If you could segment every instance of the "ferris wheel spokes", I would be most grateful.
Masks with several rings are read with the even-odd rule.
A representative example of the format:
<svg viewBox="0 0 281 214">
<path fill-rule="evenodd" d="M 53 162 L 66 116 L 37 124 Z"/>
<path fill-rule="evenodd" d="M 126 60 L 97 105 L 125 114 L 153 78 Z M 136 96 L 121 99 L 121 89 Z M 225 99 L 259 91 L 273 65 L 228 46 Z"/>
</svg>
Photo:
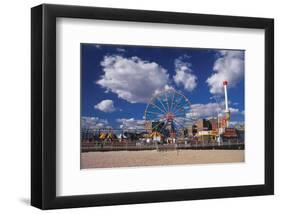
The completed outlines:
<svg viewBox="0 0 281 214">
<path fill-rule="evenodd" d="M 173 104 L 174 103 L 175 91 L 173 89 L 173 96 L 170 109 L 172 110 Z"/>
<path fill-rule="evenodd" d="M 163 115 L 163 114 L 158 112 L 146 111 L 147 113 L 157 115 Z"/>
<path fill-rule="evenodd" d="M 181 99 L 183 98 L 176 98 L 174 103 L 176 104 L 174 105 L 172 110 L 174 113 L 175 109 L 177 109 L 178 106 L 183 104 L 182 101 L 186 101 Z"/>
<path fill-rule="evenodd" d="M 185 106 L 186 108 L 185 104 L 181 104 L 183 105 L 177 107 L 174 111 L 174 113 L 176 113 L 180 111 L 185 110 Z"/>
<path fill-rule="evenodd" d="M 184 125 L 180 124 L 180 122 L 178 122 L 174 117 L 174 122 L 180 126 L 181 128 L 185 128 Z"/>
<path fill-rule="evenodd" d="M 167 121 L 165 121 L 163 126 L 161 127 L 160 132 L 161 133 L 165 130 L 167 123 Z"/>
<path fill-rule="evenodd" d="M 170 112 L 168 99 L 167 94 L 166 92 L 165 94 L 166 100 L 165 98 L 168 110 L 168 112 Z"/>
<path fill-rule="evenodd" d="M 156 108 L 165 114 L 166 112 L 161 109 L 160 107 L 153 103 L 150 104 L 156 107 Z"/>
<path fill-rule="evenodd" d="M 186 114 L 184 112 L 179 114 L 174 114 L 174 116 L 175 118 L 180 117 L 186 117 Z"/>
<path fill-rule="evenodd" d="M 155 129 L 159 126 L 164 122 L 164 123 L 163 127 L 165 125 L 166 121 L 159 121 L 157 125 L 153 127 L 152 125 L 152 129 Z"/>
<path fill-rule="evenodd" d="M 150 103 L 148 103 L 145 113 L 145 119 L 151 123 L 152 123 L 152 128 L 157 131 L 162 133 L 164 135 L 169 134 L 167 133 L 177 132 L 178 130 L 187 128 L 187 126 L 193 122 L 192 118 L 188 118 L 191 116 L 191 106 L 187 98 L 183 95 L 174 90 L 170 89 L 160 93 L 156 95 L 152 98 Z"/>
<path fill-rule="evenodd" d="M 168 112 L 166 108 L 162 102 L 157 96 L 156 98 L 160 103 L 164 109 L 166 113 L 167 112 Z"/>
</svg>

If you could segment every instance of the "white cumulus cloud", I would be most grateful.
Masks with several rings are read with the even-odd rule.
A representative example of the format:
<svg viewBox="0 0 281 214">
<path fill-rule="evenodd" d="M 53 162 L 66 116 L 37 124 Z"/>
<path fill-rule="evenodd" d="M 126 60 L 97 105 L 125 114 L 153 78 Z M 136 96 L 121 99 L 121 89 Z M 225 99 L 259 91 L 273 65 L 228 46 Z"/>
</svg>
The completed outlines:
<svg viewBox="0 0 281 214">
<path fill-rule="evenodd" d="M 222 104 L 216 103 L 209 103 L 205 104 L 193 104 L 191 105 L 192 115 L 193 117 L 198 118 L 216 117 L 218 114 L 221 115 L 224 113 L 224 106 L 222 102 Z M 231 114 L 234 114 L 241 113 L 238 108 L 234 108 L 230 107 L 229 110 Z"/>
<path fill-rule="evenodd" d="M 83 116 L 81 119 L 81 127 L 87 129 L 95 129 L 106 128 L 110 128 L 110 127 L 107 120 L 105 119 L 101 119 L 97 117 L 87 117 Z"/>
<path fill-rule="evenodd" d="M 158 95 L 158 94 L 163 92 L 164 91 L 175 90 L 172 86 L 168 85 L 165 85 L 164 88 L 163 88 L 160 90 L 156 89 L 158 90 L 155 90 L 154 95 Z"/>
<path fill-rule="evenodd" d="M 183 85 L 184 89 L 188 91 L 192 91 L 197 85 L 197 78 L 193 73 L 192 69 L 191 68 L 191 63 L 187 62 L 186 60 L 190 58 L 186 55 L 185 55 L 175 59 L 175 69 L 176 73 L 173 77 L 174 80 L 177 85 Z"/>
<path fill-rule="evenodd" d="M 125 118 L 121 118 L 116 120 L 118 121 L 116 122 L 120 123 L 120 128 L 127 129 L 144 129 L 145 127 L 145 120 L 139 120 L 132 118 L 127 119 Z"/>
<path fill-rule="evenodd" d="M 213 70 L 214 72 L 206 81 L 208 85 L 210 88 L 210 93 L 215 94 L 219 94 L 223 93 L 223 81 L 226 80 L 228 81 L 228 87 L 235 87 L 238 82 L 243 78 L 244 74 L 244 51 L 227 50 L 223 50 L 218 52 L 219 57 L 218 58 L 215 62 L 213 66 Z"/>
<path fill-rule="evenodd" d="M 113 55 L 109 56 L 105 56 L 101 64 L 103 68 L 104 74 L 100 77 L 102 78 L 96 82 L 108 91 L 110 91 L 118 95 L 118 97 L 123 99 L 131 103 L 144 103 L 148 102 L 157 90 L 163 90 L 168 83 L 169 79 L 169 75 L 166 70 L 158 64 L 154 62 L 150 62 L 143 60 L 138 57 L 134 57 L 126 58 L 122 56 L 118 55 Z"/>
<path fill-rule="evenodd" d="M 114 108 L 114 102 L 112 100 L 106 99 L 108 100 L 102 100 L 101 102 L 94 106 L 94 108 L 104 112 L 112 112 L 116 110 L 115 106 Z"/>
</svg>

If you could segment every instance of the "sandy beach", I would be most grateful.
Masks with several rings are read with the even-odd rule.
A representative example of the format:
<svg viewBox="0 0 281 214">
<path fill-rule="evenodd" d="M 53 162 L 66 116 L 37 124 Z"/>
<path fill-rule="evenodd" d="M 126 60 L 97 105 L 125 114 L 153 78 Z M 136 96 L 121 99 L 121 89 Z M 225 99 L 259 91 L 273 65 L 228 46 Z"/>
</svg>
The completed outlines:
<svg viewBox="0 0 281 214">
<path fill-rule="evenodd" d="M 180 164 L 197 164 L 220 163 L 244 162 L 244 150 L 183 150 L 165 151 L 161 152 L 154 150 L 150 151 L 121 151 L 99 152 L 86 152 L 81 154 L 81 169 L 92 168 L 102 168 L 123 167 L 146 166 L 175 165 Z"/>
</svg>

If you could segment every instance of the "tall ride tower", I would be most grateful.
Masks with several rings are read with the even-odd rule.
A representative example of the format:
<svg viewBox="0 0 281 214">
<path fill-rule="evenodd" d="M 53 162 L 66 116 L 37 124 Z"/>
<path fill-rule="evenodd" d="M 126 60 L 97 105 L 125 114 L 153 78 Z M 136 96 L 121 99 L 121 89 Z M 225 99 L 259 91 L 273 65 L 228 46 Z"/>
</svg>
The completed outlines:
<svg viewBox="0 0 281 214">
<path fill-rule="evenodd" d="M 228 83 L 225 79 L 223 82 L 224 89 L 225 99 L 225 115 L 226 125 L 227 129 L 229 127 L 230 113 L 228 106 L 228 102 L 227 87 Z"/>
</svg>

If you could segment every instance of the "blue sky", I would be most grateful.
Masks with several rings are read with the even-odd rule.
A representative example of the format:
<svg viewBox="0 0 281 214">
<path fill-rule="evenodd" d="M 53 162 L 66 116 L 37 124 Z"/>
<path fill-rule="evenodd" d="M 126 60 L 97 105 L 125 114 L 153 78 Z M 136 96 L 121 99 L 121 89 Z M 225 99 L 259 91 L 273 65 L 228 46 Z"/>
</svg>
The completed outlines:
<svg viewBox="0 0 281 214">
<path fill-rule="evenodd" d="M 240 50 L 230 50 L 208 49 L 163 47 L 139 46 L 114 45 L 92 44 L 81 44 L 81 114 L 84 125 L 93 128 L 111 127 L 115 128 L 126 127 L 136 127 L 143 122 L 145 109 L 150 98 L 156 94 L 168 88 L 172 88 L 186 96 L 189 100 L 191 104 L 191 109 L 196 112 L 198 117 L 208 117 L 215 116 L 217 111 L 222 111 L 224 107 L 222 103 L 224 101 L 222 82 L 224 80 L 229 81 L 228 93 L 232 122 L 244 122 L 244 51 Z M 217 101 L 211 97 L 217 96 Z"/>
</svg>

